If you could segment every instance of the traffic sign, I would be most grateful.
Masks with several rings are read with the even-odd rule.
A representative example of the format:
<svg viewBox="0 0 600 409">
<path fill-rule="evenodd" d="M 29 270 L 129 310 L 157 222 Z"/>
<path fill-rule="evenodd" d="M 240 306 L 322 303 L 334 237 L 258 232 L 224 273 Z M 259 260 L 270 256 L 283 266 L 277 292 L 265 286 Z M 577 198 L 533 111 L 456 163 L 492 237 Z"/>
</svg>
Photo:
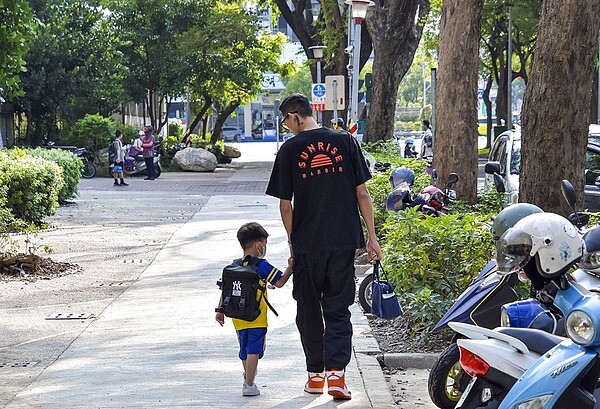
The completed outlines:
<svg viewBox="0 0 600 409">
<path fill-rule="evenodd" d="M 313 102 L 317 102 L 314 100 L 316 99 L 320 100 L 325 97 L 326 93 L 326 89 L 325 84 L 321 83 L 316 83 L 312 85 Z"/>
</svg>

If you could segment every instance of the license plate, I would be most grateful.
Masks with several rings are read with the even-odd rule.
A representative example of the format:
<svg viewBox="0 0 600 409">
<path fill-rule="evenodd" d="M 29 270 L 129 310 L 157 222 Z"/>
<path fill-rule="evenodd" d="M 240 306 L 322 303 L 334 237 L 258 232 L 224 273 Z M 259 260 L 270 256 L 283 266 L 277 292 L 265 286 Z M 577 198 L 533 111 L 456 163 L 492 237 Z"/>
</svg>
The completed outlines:
<svg viewBox="0 0 600 409">
<path fill-rule="evenodd" d="M 457 409 L 461 408 L 468 395 L 473 387 L 477 380 L 477 378 L 473 377 L 462 394 L 461 397 L 455 407 Z"/>
</svg>

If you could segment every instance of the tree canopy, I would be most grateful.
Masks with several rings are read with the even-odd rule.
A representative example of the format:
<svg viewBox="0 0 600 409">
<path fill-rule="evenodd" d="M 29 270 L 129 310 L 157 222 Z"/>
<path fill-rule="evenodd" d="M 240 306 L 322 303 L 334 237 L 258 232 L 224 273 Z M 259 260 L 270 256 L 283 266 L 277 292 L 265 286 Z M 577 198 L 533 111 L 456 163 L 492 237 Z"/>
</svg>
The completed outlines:
<svg viewBox="0 0 600 409">
<path fill-rule="evenodd" d="M 26 70 L 24 57 L 29 47 L 29 42 L 34 36 L 36 32 L 37 24 L 27 0 L 4 0 L 0 9 L 0 51 L 0 93 L 0 97 L 12 97 L 24 94 L 20 87 L 20 76 L 22 72 Z"/>
</svg>

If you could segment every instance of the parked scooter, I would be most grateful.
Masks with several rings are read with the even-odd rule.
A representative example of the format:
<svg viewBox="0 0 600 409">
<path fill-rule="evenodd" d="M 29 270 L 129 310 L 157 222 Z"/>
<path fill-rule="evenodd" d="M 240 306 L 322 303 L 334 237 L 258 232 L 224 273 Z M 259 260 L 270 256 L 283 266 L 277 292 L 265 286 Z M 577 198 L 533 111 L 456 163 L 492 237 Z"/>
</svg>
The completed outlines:
<svg viewBox="0 0 600 409">
<path fill-rule="evenodd" d="M 465 409 L 472 409 L 484 407 L 489 409 L 498 408 L 500 403 L 524 372 L 546 353 L 567 338 L 529 327 L 524 328 L 500 327 L 493 330 L 464 323 L 452 322 L 448 324 L 452 329 L 466 337 L 456 340 L 460 351 L 460 365 L 469 376 L 469 382 L 455 407 Z M 572 275 L 578 285 L 596 293 L 600 290 L 600 279 L 578 268 Z M 520 316 L 518 320 L 522 325 L 527 326 L 527 318 L 549 323 L 554 314 L 547 311 L 540 311 L 540 303 L 538 309 L 532 308 L 538 312 L 525 316 Z M 592 239 L 584 238 L 586 246 L 594 249 L 594 253 L 600 252 L 600 229 L 596 228 L 588 232 L 597 236 Z M 600 265 L 596 264 L 596 270 L 600 270 Z M 599 392 L 595 391 L 597 400 Z M 558 327 L 564 327 L 561 322 Z"/>
<path fill-rule="evenodd" d="M 517 329 L 511 328 L 504 328 L 486 332 L 479 327 L 466 328 L 466 332 L 456 328 L 460 332 L 475 339 L 458 341 L 461 351 L 461 363 L 467 372 L 474 376 L 457 407 L 466 408 L 477 408 L 481 406 L 497 408 L 517 380 L 536 358 L 536 354 L 541 356 L 556 345 L 544 341 L 544 335 L 526 329 L 519 333 L 510 333 L 515 338 L 528 341 L 529 352 L 521 351 L 515 355 L 510 352 L 515 343 L 493 336 L 499 332 L 506 334 Z M 552 238 L 552 229 L 546 227 L 552 222 L 545 220 L 530 220 L 528 225 L 518 225 L 514 227 L 526 232 L 547 228 L 546 234 L 536 234 L 537 246 L 530 251 L 518 251 L 523 255 L 534 253 L 535 264 L 531 259 L 524 270 L 537 288 L 550 289 L 548 296 L 552 300 L 559 300 L 561 291 L 567 287 L 560 283 L 568 282 L 571 287 L 583 289 L 589 299 L 591 294 L 600 292 L 600 279 L 597 275 L 600 271 L 600 241 L 600 226 L 590 230 L 582 238 L 585 245 L 584 256 L 579 264 L 581 268 L 570 275 L 566 275 L 567 265 L 553 276 L 548 276 L 552 269 L 552 264 L 569 261 L 568 242 L 572 240 L 577 244 L 581 236 L 581 230 L 575 234 L 570 228 L 565 228 L 564 218 Z M 544 316 L 527 309 L 519 309 L 517 317 L 508 305 L 503 312 L 503 322 L 520 323 Z M 502 260 L 511 259 L 515 246 L 527 247 L 527 240 L 522 240 L 524 244 L 505 242 L 520 238 L 517 231 L 511 237 L 505 238 L 497 252 L 509 254 Z M 575 190 L 568 181 L 563 181 L 562 188 L 564 197 L 573 209 L 575 202 Z M 566 398 L 567 405 L 561 404 L 547 406 L 540 402 L 535 403 L 535 399 L 521 407 L 582 407 L 570 398 Z M 569 222 L 581 227 L 587 223 L 587 214 L 573 213 L 569 218 Z M 566 326 L 561 323 L 557 327 L 569 329 L 569 316 L 563 307 L 554 315 L 566 315 Z M 558 240 L 563 232 L 572 232 L 566 240 Z M 539 268 L 545 264 L 548 266 L 541 273 Z M 592 386 L 589 390 L 593 393 L 596 386 Z M 553 247 L 552 240 L 559 243 Z M 531 306 L 535 309 L 535 302 L 531 302 Z M 543 246 L 538 244 L 543 238 Z M 560 303 L 555 302 L 556 307 L 560 307 Z M 546 254 L 553 249 L 554 253 Z M 454 328 L 456 324 L 449 324 Z M 513 407 L 509 403 L 506 407 Z M 537 223 L 533 228 L 532 223 Z M 526 234 L 520 235 L 526 238 Z M 596 390 L 597 399 L 599 394 Z"/>
<path fill-rule="evenodd" d="M 463 322 L 487 328 L 494 328 L 500 325 L 502 305 L 512 302 L 518 298 L 514 288 L 519 281 L 517 275 L 498 276 L 495 260 L 491 260 L 458 298 L 433 329 L 433 333 L 438 333 L 447 328 L 450 322 Z M 456 334 L 451 343 L 438 357 L 430 372 L 428 380 L 428 389 L 430 397 L 434 404 L 443 409 L 453 409 L 470 380 L 469 376 L 461 369 L 459 362 L 459 351 L 456 342 L 460 335 Z M 536 213 L 543 213 L 542 209 L 534 205 L 521 203 L 503 209 L 495 219 L 491 230 L 496 241 L 502 234 L 525 216 Z"/>
<path fill-rule="evenodd" d="M 146 164 L 143 155 L 139 154 L 134 156 L 126 156 L 124 160 L 123 173 L 126 175 L 147 175 L 146 170 Z M 160 141 L 155 142 L 155 155 L 153 160 L 154 166 L 154 177 L 157 178 L 162 174 L 162 166 L 160 162 L 161 158 L 161 148 Z M 129 153 L 131 150 L 129 145 L 125 145 L 125 152 Z M 109 167 L 109 172 L 112 178 L 112 171 L 114 164 Z"/>
<path fill-rule="evenodd" d="M 392 190 L 386 201 L 386 209 L 390 211 L 399 211 L 404 209 L 413 207 L 427 215 L 439 216 L 444 214 L 445 207 L 456 200 L 456 193 L 451 187 L 460 180 L 455 172 L 449 175 L 443 190 L 436 186 L 437 178 L 437 173 L 434 169 L 432 172 L 432 185 L 425 187 L 419 194 L 415 195 L 410 191 L 415 179 L 414 173 L 411 169 L 404 167 L 399 167 L 392 172 L 390 176 L 390 182 Z"/>
<path fill-rule="evenodd" d="M 510 273 L 522 268 L 533 282 L 542 285 L 552 283 L 557 290 L 553 303 L 564 313 L 566 332 L 570 339 L 562 342 L 548 351 L 541 351 L 541 357 L 530 365 L 522 358 L 528 355 L 526 351 L 508 361 L 508 365 L 500 365 L 496 358 L 501 344 L 486 345 L 487 342 L 459 340 L 461 351 L 461 364 L 475 376 L 470 385 L 476 386 L 480 378 L 488 380 L 494 379 L 487 373 L 492 370 L 506 373 L 508 367 L 526 370 L 506 395 L 502 396 L 503 389 L 499 392 L 491 388 L 480 388 L 488 403 L 493 402 L 495 408 L 593 408 L 597 405 L 594 396 L 600 374 L 600 362 L 598 358 L 600 351 L 600 299 L 573 279 L 568 273 L 569 269 L 584 256 L 582 264 L 597 269 L 600 265 L 596 260 L 600 246 L 600 234 L 598 228 L 590 231 L 585 239 L 581 239 L 572 225 L 559 215 L 546 214 L 529 216 L 503 235 L 497 247 L 499 269 Z M 590 243 L 591 253 L 584 241 Z M 475 335 L 480 329 L 473 328 Z M 469 391 L 468 396 L 477 395 Z"/>
</svg>

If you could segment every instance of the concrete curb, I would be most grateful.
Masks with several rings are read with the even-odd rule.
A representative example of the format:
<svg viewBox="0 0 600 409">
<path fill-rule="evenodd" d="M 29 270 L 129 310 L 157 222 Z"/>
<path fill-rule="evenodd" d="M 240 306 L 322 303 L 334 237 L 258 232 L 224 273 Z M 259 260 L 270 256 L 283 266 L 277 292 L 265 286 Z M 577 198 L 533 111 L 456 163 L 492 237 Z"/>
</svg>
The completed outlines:
<svg viewBox="0 0 600 409">
<path fill-rule="evenodd" d="M 389 353 L 380 355 L 377 358 L 384 366 L 392 368 L 402 368 L 406 369 L 410 368 L 415 369 L 430 369 L 434 364 L 438 357 L 438 354 L 432 353 Z"/>
<path fill-rule="evenodd" d="M 351 319 L 353 327 L 353 344 L 354 354 L 358 368 L 361 374 L 366 394 L 373 408 L 397 408 L 390 389 L 384 376 L 380 362 L 377 358 L 381 353 L 376 340 L 373 335 L 368 320 L 356 302 L 350 308 L 352 315 Z"/>
</svg>

